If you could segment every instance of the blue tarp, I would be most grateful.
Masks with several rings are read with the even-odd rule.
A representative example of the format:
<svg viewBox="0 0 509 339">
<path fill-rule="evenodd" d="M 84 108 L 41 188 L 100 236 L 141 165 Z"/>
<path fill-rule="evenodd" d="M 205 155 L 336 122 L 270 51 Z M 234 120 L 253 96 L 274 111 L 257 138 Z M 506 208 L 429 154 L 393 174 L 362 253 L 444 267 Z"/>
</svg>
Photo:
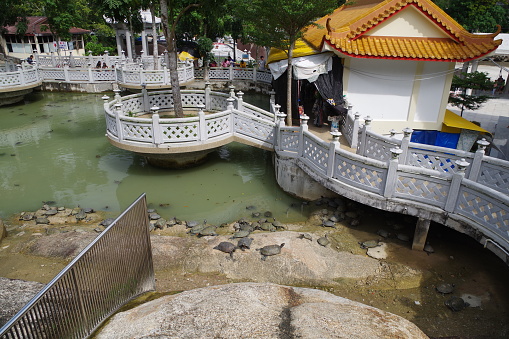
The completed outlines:
<svg viewBox="0 0 509 339">
<path fill-rule="evenodd" d="M 460 135 L 459 133 L 449 133 L 436 131 L 424 130 L 414 130 L 411 137 L 411 142 L 444 147 L 456 149 L 457 145 Z"/>
</svg>

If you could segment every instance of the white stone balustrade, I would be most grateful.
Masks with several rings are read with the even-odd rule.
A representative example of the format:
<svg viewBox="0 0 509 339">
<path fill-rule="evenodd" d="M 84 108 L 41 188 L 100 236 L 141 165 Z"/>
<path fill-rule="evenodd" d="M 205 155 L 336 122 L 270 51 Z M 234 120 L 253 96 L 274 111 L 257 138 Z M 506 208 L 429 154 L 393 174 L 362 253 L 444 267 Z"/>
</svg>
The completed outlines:
<svg viewBox="0 0 509 339">
<path fill-rule="evenodd" d="M 446 225 L 457 223 L 468 224 L 482 235 L 476 239 L 482 243 L 494 242 L 505 251 L 509 251 L 509 199 L 506 179 L 509 175 L 509 163 L 485 155 L 486 141 L 479 142 L 479 151 L 471 153 L 413 143 L 409 142 L 412 130 L 405 130 L 403 140 L 377 135 L 369 130 L 370 118 L 366 119 L 359 138 L 358 155 L 339 148 L 338 134 L 329 143 L 308 132 L 306 116 L 299 127 L 288 127 L 284 125 L 285 114 L 280 113 L 278 107 L 274 107 L 276 114 L 268 113 L 258 116 L 244 110 L 249 105 L 241 100 L 242 95 L 233 96 L 209 91 L 183 91 L 184 107 L 198 109 L 198 117 L 176 119 L 146 118 L 128 117 L 142 113 L 144 105 L 143 93 L 105 102 L 107 136 L 113 141 L 143 148 L 150 154 L 150 149 L 165 149 L 174 153 L 191 145 L 204 145 L 222 140 L 230 142 L 232 137 L 247 144 L 274 150 L 279 156 L 294 160 L 296 165 L 324 186 L 348 198 L 382 209 L 427 218 Z M 153 92 L 148 94 L 152 106 L 172 108 L 171 92 Z M 210 102 L 213 112 L 204 113 L 205 102 Z M 417 154 L 417 146 L 421 152 Z"/>
<path fill-rule="evenodd" d="M 42 81 L 40 74 L 37 68 L 33 66 L 22 64 L 24 65 L 19 65 L 15 71 L 0 72 L 0 89 L 10 90 L 14 91 L 21 88 L 28 87 L 32 87 L 40 85 Z M 9 70 L 13 69 L 11 67 Z"/>
</svg>

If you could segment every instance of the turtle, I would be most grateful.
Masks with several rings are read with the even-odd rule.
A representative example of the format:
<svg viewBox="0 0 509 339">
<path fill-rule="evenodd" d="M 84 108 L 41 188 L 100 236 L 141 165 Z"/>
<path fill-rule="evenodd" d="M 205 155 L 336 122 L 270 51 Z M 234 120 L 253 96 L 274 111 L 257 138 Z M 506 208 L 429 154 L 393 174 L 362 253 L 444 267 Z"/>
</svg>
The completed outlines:
<svg viewBox="0 0 509 339">
<path fill-rule="evenodd" d="M 98 224 L 105 227 L 107 227 L 112 224 L 115 219 L 113 218 L 108 218 L 106 219 L 105 219 Z"/>
<path fill-rule="evenodd" d="M 338 217 L 336 216 L 338 215 L 333 215 L 328 219 L 333 222 L 334 222 L 334 223 L 339 221 Z"/>
<path fill-rule="evenodd" d="M 353 227 L 359 226 L 360 224 L 360 219 L 354 219 L 350 221 L 349 225 Z"/>
<path fill-rule="evenodd" d="M 262 258 L 260 259 L 265 260 L 266 260 L 266 257 L 276 255 L 281 253 L 281 248 L 286 244 L 284 243 L 280 244 L 282 245 L 268 245 L 258 249 L 257 250 L 261 252 Z"/>
<path fill-rule="evenodd" d="M 82 209 L 80 209 L 75 215 L 76 220 L 82 220 L 86 218 L 86 214 L 84 210 Z"/>
<path fill-rule="evenodd" d="M 167 227 L 171 227 L 175 225 L 176 224 L 175 217 L 173 217 L 173 218 L 167 221 Z"/>
<path fill-rule="evenodd" d="M 153 213 L 149 213 L 149 219 L 152 220 L 157 220 L 161 218 L 162 217 L 158 214 L 154 212 Z"/>
<path fill-rule="evenodd" d="M 423 249 L 429 256 L 432 253 L 434 253 L 434 250 L 432 246 L 428 243 L 426 243 Z"/>
<path fill-rule="evenodd" d="M 256 206 L 252 205 L 248 205 L 250 206 L 246 206 L 246 210 L 255 210 L 256 208 Z"/>
<path fill-rule="evenodd" d="M 273 225 L 272 223 L 267 222 L 260 224 L 260 229 L 264 231 L 269 231 L 273 232 L 277 230 L 276 229 Z"/>
<path fill-rule="evenodd" d="M 199 231 L 197 235 L 200 237 L 203 236 L 217 236 L 217 233 L 215 232 L 216 228 L 216 226 L 208 226 Z"/>
<path fill-rule="evenodd" d="M 329 220 L 325 220 L 322 222 L 322 226 L 325 227 L 329 227 L 336 228 L 335 223 L 335 222 Z"/>
<path fill-rule="evenodd" d="M 402 241 L 406 242 L 410 241 L 410 237 L 406 234 L 402 233 L 399 233 L 396 235 L 397 239 L 398 239 Z"/>
<path fill-rule="evenodd" d="M 240 225 L 239 230 L 242 231 L 246 231 L 250 232 L 254 231 L 254 227 L 250 224 L 246 223 L 244 223 Z"/>
<path fill-rule="evenodd" d="M 147 209 L 147 213 L 150 214 L 151 213 L 155 213 L 156 211 L 156 209 L 150 208 L 151 209 Z"/>
<path fill-rule="evenodd" d="M 317 239 L 318 244 L 325 247 L 326 246 L 330 243 L 330 242 L 327 237 L 327 235 L 325 235 Z"/>
<path fill-rule="evenodd" d="M 168 222 L 163 218 L 158 219 L 154 224 L 154 226 L 157 230 L 158 229 L 162 230 L 166 224 Z"/>
<path fill-rule="evenodd" d="M 261 213 L 259 212 L 254 212 L 250 215 L 254 218 L 257 218 L 261 216 Z"/>
<path fill-rule="evenodd" d="M 234 233 L 230 239 L 241 238 L 243 238 L 249 236 L 250 232 L 246 230 L 241 230 L 239 231 Z"/>
<path fill-rule="evenodd" d="M 44 214 L 48 216 L 55 215 L 59 212 L 58 211 L 57 209 L 51 209 L 47 210 Z"/>
<path fill-rule="evenodd" d="M 454 284 L 444 283 L 436 286 L 436 291 L 442 294 L 448 294 L 453 292 L 454 288 Z"/>
<path fill-rule="evenodd" d="M 460 311 L 469 306 L 470 306 L 470 304 L 466 302 L 461 298 L 456 296 L 453 296 L 444 302 L 445 305 L 454 312 Z"/>
<path fill-rule="evenodd" d="M 267 210 L 264 214 L 265 217 L 267 218 L 271 218 L 272 216 L 272 212 L 268 211 Z"/>
<path fill-rule="evenodd" d="M 237 247 L 243 251 L 246 249 L 250 249 L 250 246 L 253 240 L 253 238 L 243 237 L 238 240 Z"/>
<path fill-rule="evenodd" d="M 285 228 L 284 224 L 280 222 L 274 218 L 273 217 L 274 221 L 273 220 L 272 224 L 276 229 L 285 229 Z"/>
<path fill-rule="evenodd" d="M 302 233 L 297 237 L 300 239 L 306 239 L 312 241 L 312 236 L 310 234 L 306 233 Z"/>
<path fill-rule="evenodd" d="M 187 221 L 186 223 L 186 227 L 188 228 L 192 228 L 200 224 L 198 223 L 200 222 L 193 220 L 191 221 Z"/>
<path fill-rule="evenodd" d="M 379 246 L 379 242 L 376 240 L 368 240 L 370 241 L 360 242 L 359 241 L 360 246 L 362 249 L 373 248 Z"/>
<path fill-rule="evenodd" d="M 384 238 L 387 238 L 391 235 L 387 230 L 383 229 L 379 229 L 376 233 L 378 235 Z"/>
<path fill-rule="evenodd" d="M 26 213 L 24 211 L 20 219 L 24 220 L 25 221 L 29 221 L 35 218 L 35 215 L 32 213 Z"/>
<path fill-rule="evenodd" d="M 199 224 L 189 229 L 188 234 L 197 235 L 207 226 L 203 224 Z"/>
<path fill-rule="evenodd" d="M 238 248 L 233 243 L 229 242 L 221 242 L 212 249 L 216 249 L 225 253 L 229 253 L 232 260 L 233 258 L 233 252 Z"/>
<path fill-rule="evenodd" d="M 90 214 L 90 213 L 94 213 L 96 211 L 92 208 L 85 208 L 83 209 L 85 213 Z"/>
</svg>

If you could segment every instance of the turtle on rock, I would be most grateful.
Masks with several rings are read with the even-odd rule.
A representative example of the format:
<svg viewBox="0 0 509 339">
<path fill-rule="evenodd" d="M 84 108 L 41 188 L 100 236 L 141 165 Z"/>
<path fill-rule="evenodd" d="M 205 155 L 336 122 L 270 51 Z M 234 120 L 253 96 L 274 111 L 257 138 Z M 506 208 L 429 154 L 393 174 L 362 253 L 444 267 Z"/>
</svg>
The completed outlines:
<svg viewBox="0 0 509 339">
<path fill-rule="evenodd" d="M 318 244 L 324 247 L 328 245 L 330 242 L 327 237 L 327 235 L 325 235 L 317 239 Z"/>
<path fill-rule="evenodd" d="M 379 242 L 376 240 L 368 240 L 370 241 L 359 242 L 361 248 L 364 249 L 373 248 L 379 246 Z"/>
<path fill-rule="evenodd" d="M 469 306 L 470 306 L 470 304 L 466 302 L 461 298 L 456 296 L 454 296 L 446 300 L 444 304 L 450 309 L 454 312 L 460 311 L 464 309 Z"/>
<path fill-rule="evenodd" d="M 200 231 L 199 231 L 197 235 L 200 237 L 205 236 L 217 236 L 217 233 L 215 232 L 217 227 L 215 226 L 208 226 L 206 227 Z"/>
<path fill-rule="evenodd" d="M 298 237 L 298 239 L 306 239 L 311 241 L 313 240 L 311 235 L 307 233 L 301 233 Z"/>
<path fill-rule="evenodd" d="M 241 249 L 243 251 L 246 249 L 250 249 L 251 244 L 253 240 L 253 238 L 244 237 L 239 239 L 237 244 L 237 248 Z"/>
<path fill-rule="evenodd" d="M 225 253 L 228 253 L 230 256 L 232 260 L 233 258 L 233 252 L 238 248 L 233 243 L 229 242 L 221 242 L 212 249 L 216 249 Z"/>
<path fill-rule="evenodd" d="M 282 245 L 268 245 L 258 249 L 256 250 L 260 251 L 260 252 L 262 256 L 261 260 L 266 260 L 266 257 L 276 255 L 281 253 L 281 250 L 285 243 L 280 244 Z"/>
<path fill-rule="evenodd" d="M 436 286 L 437 293 L 438 292 L 442 294 L 448 294 L 453 292 L 455 284 L 444 283 Z"/>
</svg>

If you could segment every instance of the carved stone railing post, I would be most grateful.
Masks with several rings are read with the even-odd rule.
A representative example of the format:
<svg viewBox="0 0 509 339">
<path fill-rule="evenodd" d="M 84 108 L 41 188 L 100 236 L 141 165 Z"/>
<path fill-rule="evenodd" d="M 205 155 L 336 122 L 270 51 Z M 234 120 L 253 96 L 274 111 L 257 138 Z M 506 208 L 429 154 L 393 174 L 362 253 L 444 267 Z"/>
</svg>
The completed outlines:
<svg viewBox="0 0 509 339">
<path fill-rule="evenodd" d="M 360 114 L 357 112 L 354 116 L 353 126 L 352 130 L 351 143 L 350 147 L 353 148 L 357 148 L 359 135 L 360 119 Z M 349 111 L 351 111 L 352 107 L 353 106 L 349 105 Z"/>
<path fill-rule="evenodd" d="M 391 129 L 389 132 L 390 134 L 390 138 L 394 138 L 397 132 L 395 129 Z"/>
<path fill-rule="evenodd" d="M 229 93 L 231 98 L 234 98 L 235 96 L 235 87 L 233 85 L 229 85 Z"/>
<path fill-rule="evenodd" d="M 477 141 L 478 147 L 477 151 L 475 152 L 470 171 L 468 178 L 469 179 L 473 181 L 477 182 L 480 172 L 486 148 L 488 147 L 490 143 L 484 138 L 481 138 L 483 139 Z"/>
<path fill-rule="evenodd" d="M 384 197 L 391 198 L 395 191 L 397 183 L 397 173 L 399 162 L 399 158 L 403 151 L 398 147 L 390 149 L 391 154 L 391 158 L 388 163 L 388 169 L 386 181 L 384 191 Z"/>
<path fill-rule="evenodd" d="M 150 101 L 147 89 L 146 88 L 146 84 L 144 83 L 141 84 L 142 90 L 143 109 L 144 112 L 149 112 L 153 107 L 151 109 L 150 105 Z"/>
<path fill-rule="evenodd" d="M 463 178 L 465 177 L 465 173 L 466 169 L 470 164 L 463 159 L 454 161 L 458 169 L 454 174 L 453 172 L 450 188 L 448 193 L 447 200 L 445 205 L 444 210 L 448 212 L 453 212 L 455 208 L 458 198 L 459 192 Z"/>
<path fill-rule="evenodd" d="M 168 71 L 167 65 L 164 62 L 163 64 L 163 79 L 164 85 L 170 85 L 171 83 Z"/>
<path fill-rule="evenodd" d="M 231 119 L 230 118 L 231 124 L 230 129 L 230 133 L 233 135 L 235 131 L 234 129 L 235 127 L 234 105 L 235 100 L 233 97 L 230 97 L 226 99 L 227 101 L 227 110 L 230 111 Z"/>
<path fill-rule="evenodd" d="M 207 126 L 205 117 L 205 113 L 204 111 L 205 105 L 199 104 L 197 106 L 199 110 L 198 114 L 199 118 L 199 139 L 200 141 L 204 141 L 208 139 Z"/>
<path fill-rule="evenodd" d="M 211 99 L 210 95 L 211 91 L 211 86 L 210 88 L 211 83 L 208 81 L 206 82 L 205 83 L 205 108 L 207 111 L 211 109 Z"/>
<path fill-rule="evenodd" d="M 301 117 L 301 122 L 299 134 L 299 153 L 298 151 L 299 157 L 304 157 L 304 132 L 307 131 L 308 131 L 308 127 L 307 123 L 309 119 L 309 117 L 305 115 Z"/>
<path fill-rule="evenodd" d="M 252 79 L 254 83 L 257 83 L 257 68 L 255 67 L 252 68 L 252 73 L 253 77 Z"/>
<path fill-rule="evenodd" d="M 157 146 L 163 143 L 163 136 L 161 128 L 159 118 L 160 120 L 160 117 L 158 113 L 160 107 L 154 106 L 150 108 L 150 110 L 152 114 L 152 133 L 153 143 Z"/>
<path fill-rule="evenodd" d="M 113 90 L 114 94 L 114 99 L 118 102 L 116 103 L 120 103 L 122 100 L 122 98 L 120 94 L 121 90 L 117 88 Z"/>
<path fill-rule="evenodd" d="M 272 90 L 270 91 L 269 92 L 270 97 L 269 101 L 270 103 L 270 107 L 271 113 L 272 113 L 276 114 L 277 113 L 273 111 L 273 108 L 275 104 L 275 92 L 276 91 Z"/>
<path fill-rule="evenodd" d="M 357 154 L 362 155 L 360 156 L 365 156 L 366 148 L 367 135 L 367 131 L 371 129 L 370 123 L 372 121 L 370 116 L 365 117 L 365 123 L 362 127 L 361 130 L 361 137 L 360 135 L 361 144 L 358 150 L 357 149 Z M 355 117 L 359 116 L 359 113 L 357 112 Z"/>
<path fill-rule="evenodd" d="M 241 91 L 237 92 L 237 108 L 239 111 L 243 111 L 243 94 L 245 94 Z"/>
<path fill-rule="evenodd" d="M 50 52 L 51 58 L 51 64 L 53 68 L 57 67 L 57 63 L 56 58 L 54 52 Z"/>
<path fill-rule="evenodd" d="M 285 122 L 286 114 L 282 113 L 279 112 L 279 105 L 275 105 L 278 106 L 277 108 L 276 119 L 277 117 L 276 126 L 276 142 L 275 149 L 279 151 L 283 151 L 282 142 L 282 135 L 281 128 L 285 126 Z"/>
<path fill-rule="evenodd" d="M 232 81 L 233 81 L 234 77 L 233 65 L 234 64 L 230 63 L 229 68 L 229 80 Z"/>
<path fill-rule="evenodd" d="M 122 113 L 122 105 L 121 103 L 117 103 L 114 105 L 115 111 L 115 116 L 117 131 L 118 135 L 117 135 L 119 143 L 123 141 L 123 137 L 121 121 L 120 117 Z"/>
<path fill-rule="evenodd" d="M 19 81 L 21 85 L 25 85 L 26 82 L 25 79 L 24 73 L 21 65 L 16 65 L 18 74 L 19 74 Z"/>
<path fill-rule="evenodd" d="M 274 115 L 274 122 L 277 123 L 278 123 L 279 119 L 279 116 L 277 116 L 281 113 L 280 110 L 281 106 L 277 104 L 272 105 L 271 103 L 271 111 L 273 110 L 275 112 L 272 112 Z M 284 121 L 282 126 L 285 126 Z M 286 117 L 286 114 L 285 115 Z"/>
<path fill-rule="evenodd" d="M 88 63 L 87 64 L 88 79 L 89 83 L 92 83 L 94 80 L 94 76 L 92 68 L 92 64 L 90 62 Z"/>
<path fill-rule="evenodd" d="M 109 107 L 109 102 L 108 104 L 109 96 L 105 95 L 100 98 L 103 100 L 103 106 L 106 111 L 107 111 L 107 110 Z"/>
<path fill-rule="evenodd" d="M 103 58 L 104 56 L 104 61 L 108 67 L 111 67 L 110 60 L 109 51 L 105 50 L 107 51 L 104 51 L 104 53 Z"/>
<path fill-rule="evenodd" d="M 63 67 L 64 75 L 64 80 L 65 82 L 69 82 L 70 81 L 69 72 L 69 67 L 67 63 L 65 63 Z"/>
<path fill-rule="evenodd" d="M 139 83 L 140 85 L 146 82 L 145 79 L 143 65 L 141 62 L 139 65 Z"/>
<path fill-rule="evenodd" d="M 413 131 L 411 128 L 407 127 L 408 128 L 403 129 L 403 138 L 401 141 L 400 147 L 403 151 L 402 155 L 400 158 L 400 163 L 402 164 L 406 164 L 408 157 L 408 150 L 411 137 L 411 135 Z"/>
<path fill-rule="evenodd" d="M 341 132 L 337 131 L 330 132 L 330 135 L 331 133 L 333 139 L 330 143 L 329 148 L 327 168 L 327 177 L 332 177 L 334 173 L 335 161 L 336 150 L 340 150 L 340 143 L 339 139 L 341 135 Z"/>
</svg>

